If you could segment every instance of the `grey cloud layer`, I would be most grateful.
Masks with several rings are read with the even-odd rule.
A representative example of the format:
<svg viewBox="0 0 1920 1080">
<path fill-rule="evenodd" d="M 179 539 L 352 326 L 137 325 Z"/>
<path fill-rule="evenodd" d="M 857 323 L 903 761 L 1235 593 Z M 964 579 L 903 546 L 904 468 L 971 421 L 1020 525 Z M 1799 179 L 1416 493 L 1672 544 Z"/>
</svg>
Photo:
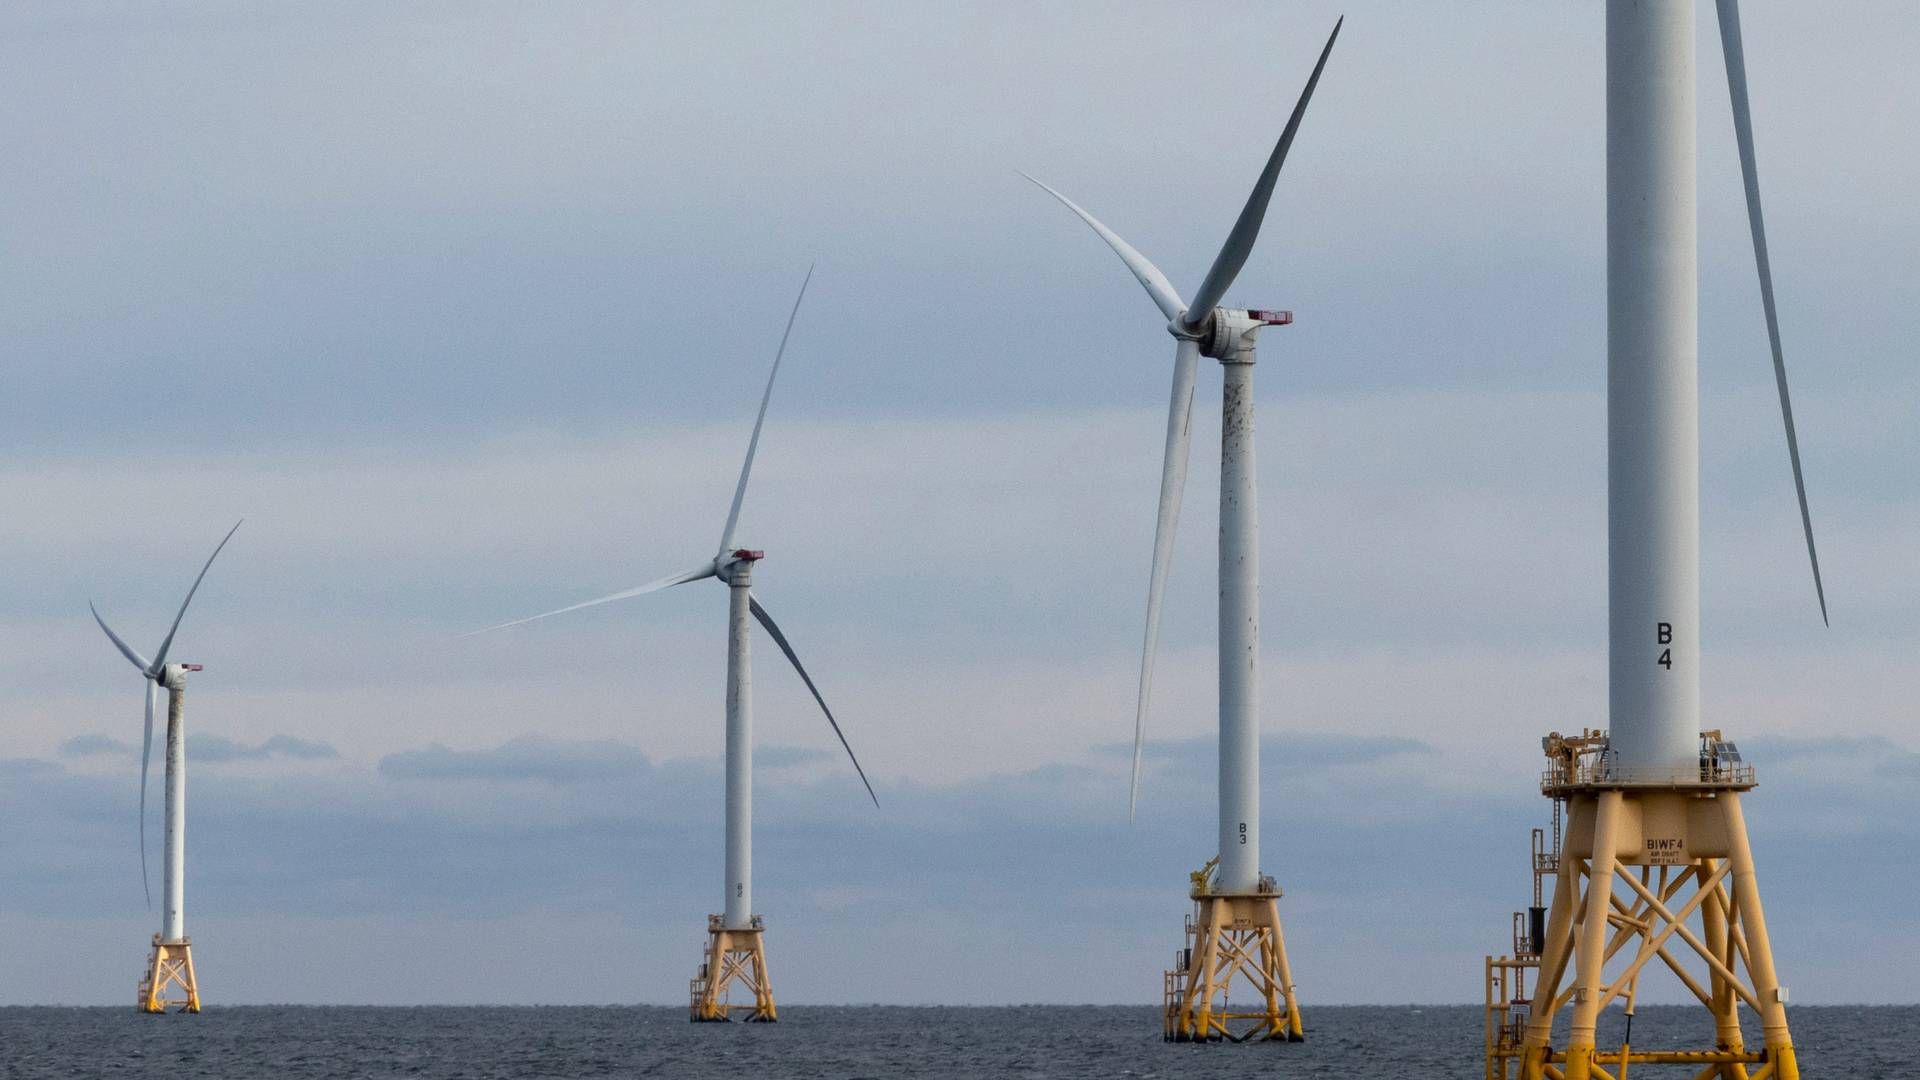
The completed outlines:
<svg viewBox="0 0 1920 1080">
<path fill-rule="evenodd" d="M 391 754 L 381 758 L 378 768 L 383 776 L 404 780 L 536 780 L 551 783 L 645 779 L 652 770 L 646 756 L 631 747 L 610 741 L 582 743 L 541 736 L 522 736 L 496 748 L 461 751 L 437 744 L 424 749 Z"/>
<path fill-rule="evenodd" d="M 287 773 L 284 762 L 206 773 L 195 785 L 192 908 L 199 938 L 212 943 L 257 919 L 501 920 L 530 926 L 614 908 L 645 925 L 691 929 L 717 889 L 719 770 L 708 758 L 654 762 L 630 745 L 537 735 L 466 754 L 439 748 L 394 755 L 374 771 L 340 763 L 318 774 Z M 1098 766 L 1051 765 L 949 785 L 882 784 L 886 814 L 875 814 L 834 761 L 798 777 L 777 769 L 761 776 L 756 850 L 763 909 L 807 955 L 850 952 L 909 909 L 982 943 L 973 956 L 950 961 L 940 1001 L 1002 1001 L 1034 990 L 1009 984 L 1004 951 L 1030 949 L 1058 960 L 1057 1001 L 1148 1000 L 1151 959 L 1173 946 L 1186 871 L 1202 860 L 1211 832 L 1211 749 L 1205 742 L 1152 743 L 1140 823 L 1125 825 L 1125 748 L 1100 747 Z M 1463 1000 L 1482 949 L 1500 947 L 1506 912 L 1526 900 L 1526 831 L 1547 808 L 1520 776 L 1501 789 L 1451 784 L 1461 759 L 1425 742 L 1316 732 L 1266 739 L 1268 863 L 1288 890 L 1290 928 L 1323 1001 Z M 1783 925 L 1815 924 L 1832 906 L 1824 868 L 1919 840 L 1920 796 L 1911 784 L 1920 756 L 1880 740 L 1759 741 L 1746 747 L 1762 768 L 1762 789 L 1750 800 L 1772 919 Z M 108 927 L 139 919 L 128 778 L 32 760 L 0 761 L 0 811 L 10 823 L 5 858 L 17 885 L 0 895 L 0 922 L 68 917 Z M 1895 1000 L 1904 992 L 1895 967 L 1918 924 L 1905 900 L 1910 879 L 1900 871 L 1856 883 L 1843 919 L 1892 931 L 1838 946 L 1821 933 L 1780 936 L 1802 1000 Z M 634 957 L 613 976 L 577 987 L 577 1000 L 664 1000 L 685 975 L 678 954 Z M 432 943 L 391 940 L 407 1000 L 471 1000 L 433 975 Z M 1362 945 L 1397 949 L 1407 962 L 1390 988 L 1338 957 Z M 1064 902 L 1111 946 L 1084 958 L 1058 942 L 1054 920 Z M 284 965 L 283 958 L 222 952 L 221 965 L 248 986 L 272 981 L 260 964 Z M 927 987 L 898 973 L 863 991 L 927 1001 Z M 793 975 L 812 1000 L 844 1000 L 821 971 Z"/>
<path fill-rule="evenodd" d="M 338 751 L 329 744 L 285 735 L 272 736 L 258 743 L 247 743 L 212 734 L 194 733 L 187 736 L 187 755 L 192 762 L 217 764 L 258 761 L 279 757 L 302 760 L 324 760 L 338 757 Z M 58 751 L 63 758 L 120 757 L 137 757 L 138 744 L 97 734 L 74 737 L 61 743 Z"/>
</svg>

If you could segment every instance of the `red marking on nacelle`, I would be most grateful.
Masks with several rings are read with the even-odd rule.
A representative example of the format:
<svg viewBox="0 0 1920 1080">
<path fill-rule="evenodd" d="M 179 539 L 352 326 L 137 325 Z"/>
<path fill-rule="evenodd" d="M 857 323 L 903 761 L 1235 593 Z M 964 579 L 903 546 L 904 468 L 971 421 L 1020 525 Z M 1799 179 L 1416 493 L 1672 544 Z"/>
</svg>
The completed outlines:
<svg viewBox="0 0 1920 1080">
<path fill-rule="evenodd" d="M 1266 325 L 1290 325 L 1293 321 L 1293 313 L 1288 311 L 1252 310 L 1248 312 L 1249 317 Z"/>
<path fill-rule="evenodd" d="M 205 670 L 202 664 L 182 664 L 181 667 L 185 670 L 191 672 L 197 672 Z"/>
<path fill-rule="evenodd" d="M 757 561 L 764 558 L 764 551 L 759 550 L 739 549 L 732 553 L 734 558 L 741 561 Z"/>
</svg>

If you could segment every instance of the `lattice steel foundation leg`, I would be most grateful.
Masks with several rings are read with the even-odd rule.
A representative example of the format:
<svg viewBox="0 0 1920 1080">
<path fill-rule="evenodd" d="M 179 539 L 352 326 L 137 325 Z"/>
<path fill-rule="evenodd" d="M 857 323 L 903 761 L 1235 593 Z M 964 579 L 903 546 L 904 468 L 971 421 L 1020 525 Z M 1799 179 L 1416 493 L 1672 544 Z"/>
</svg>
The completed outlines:
<svg viewBox="0 0 1920 1080">
<path fill-rule="evenodd" d="M 1745 1048 L 1737 1011 L 1737 999 L 1731 983 L 1716 969 L 1710 972 L 1710 1008 L 1714 1016 L 1717 1049 L 1738 1053 Z M 1706 943 L 1714 956 L 1730 970 L 1739 962 L 1733 940 L 1734 926 L 1729 917 L 1729 896 L 1717 885 L 1702 907 L 1702 921 Z M 1743 1065 L 1723 1062 L 1712 1074 L 1722 1080 L 1746 1080 L 1747 1075 Z M 1703 863 L 1704 872 L 1710 875 L 1718 868 L 1718 860 L 1707 859 Z"/>
<path fill-rule="evenodd" d="M 1525 1037 L 1522 1070 L 1523 1080 L 1544 1080 L 1555 1008 L 1553 997 L 1564 975 L 1572 941 L 1574 921 L 1583 914 L 1578 860 L 1562 856 L 1549 912 L 1547 935 L 1541 952 L 1535 999 Z M 1573 804 L 1569 818 L 1569 835 L 1582 831 L 1594 807 L 1590 801 Z"/>
<path fill-rule="evenodd" d="M 1303 1024 L 1295 992 L 1277 906 L 1277 898 L 1268 901 L 1271 932 L 1272 963 L 1269 968 L 1277 976 L 1277 988 L 1284 996 L 1286 1027 L 1284 1034 L 1279 1030 L 1277 1019 L 1271 1037 L 1278 1038 L 1284 1036 L 1289 1042 L 1304 1042 Z M 1269 981 L 1269 1002 L 1276 985 Z"/>
<path fill-rule="evenodd" d="M 1580 926 L 1575 955 L 1575 984 L 1573 1009 L 1565 1071 L 1566 1080 L 1589 1080 L 1593 1075 L 1593 1057 L 1596 1046 L 1597 1020 L 1601 999 L 1613 877 L 1616 864 L 1616 831 L 1624 796 L 1616 790 L 1599 794 L 1585 906 L 1585 917 Z"/>
<path fill-rule="evenodd" d="M 1747 964 L 1754 992 L 1760 1000 L 1759 1011 L 1762 1023 L 1765 1047 L 1776 1080 L 1799 1080 L 1797 1061 L 1786 1017 L 1784 996 L 1779 986 L 1739 794 L 1729 790 L 1718 797 L 1724 815 L 1732 867 L 1732 895 L 1739 924 L 1743 927 L 1748 948 Z"/>
</svg>

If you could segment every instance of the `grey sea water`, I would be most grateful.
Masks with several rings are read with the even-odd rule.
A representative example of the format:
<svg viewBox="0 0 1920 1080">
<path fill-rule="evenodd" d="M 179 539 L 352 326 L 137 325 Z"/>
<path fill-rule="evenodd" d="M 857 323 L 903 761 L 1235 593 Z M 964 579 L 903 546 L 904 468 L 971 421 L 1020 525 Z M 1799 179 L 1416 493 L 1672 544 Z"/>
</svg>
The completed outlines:
<svg viewBox="0 0 1920 1080">
<path fill-rule="evenodd" d="M 224 1078 L 540 1078 L 603 1077 L 849 1078 L 1340 1077 L 1481 1077 L 1481 1011 L 1476 1007 L 1320 1007 L 1307 1011 L 1308 1041 L 1302 1044 L 1176 1045 L 1161 1042 L 1156 1009 L 1131 1007 L 797 1007 L 784 1008 L 778 1025 L 691 1025 L 682 1009 L 662 1007 L 213 1007 L 200 1016 L 146 1017 L 128 1008 L 0 1008 L 0 1075 L 10 1078 L 125 1076 Z M 1790 1013 L 1804 1075 L 1811 1080 L 1873 1080 L 1911 1077 L 1920 1007 L 1796 1007 Z M 1634 1025 L 1635 1045 L 1659 1046 L 1702 1020 L 1698 1009 L 1643 1007 Z M 1692 1071 L 1634 1067 L 1632 1076 L 1690 1076 Z M 1618 1040 L 1617 1013 L 1601 1034 Z"/>
</svg>

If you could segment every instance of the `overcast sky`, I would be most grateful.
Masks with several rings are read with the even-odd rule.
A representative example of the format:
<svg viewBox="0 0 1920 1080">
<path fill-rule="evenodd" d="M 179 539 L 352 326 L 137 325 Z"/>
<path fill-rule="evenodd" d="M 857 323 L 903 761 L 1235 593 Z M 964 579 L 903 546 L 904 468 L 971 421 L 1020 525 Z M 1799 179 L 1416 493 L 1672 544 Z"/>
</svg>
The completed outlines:
<svg viewBox="0 0 1920 1080">
<path fill-rule="evenodd" d="M 650 580 L 711 555 L 786 308 L 817 261 L 764 434 L 740 538 L 768 552 L 755 586 L 807 662 L 880 792 L 876 813 L 796 676 L 759 650 L 757 900 L 783 1002 L 1151 1002 L 1180 935 L 1187 872 L 1212 855 L 1217 365 L 1201 368 L 1192 481 L 1168 599 L 1140 823 L 1126 825 L 1126 765 L 1171 353 L 1158 312 L 1099 240 L 1014 170 L 1034 173 L 1103 218 L 1191 293 L 1233 220 L 1337 14 L 1348 19 L 1231 303 L 1295 310 L 1260 350 L 1265 868 L 1276 875 L 1304 1002 L 1478 1001 L 1481 953 L 1508 947 L 1508 912 L 1528 902 L 1527 829 L 1543 822 L 1538 736 L 1605 722 L 1603 12 L 1596 4 L 848 5 L 25 3 L 0 10 L 0 493 L 0 928 L 3 1002 L 126 1003 L 156 914 L 142 906 L 135 838 L 141 682 L 91 623 L 88 599 L 142 650 L 155 646 L 199 563 L 234 519 L 246 518 L 181 630 L 175 656 L 207 665 L 192 683 L 188 924 L 210 1002 L 680 1002 L 719 896 L 725 592 L 712 581 L 474 640 L 458 633 Z M 1913 1000 L 1920 626 L 1915 144 L 1920 18 L 1908 4 L 1748 4 L 1745 37 L 1776 285 L 1833 627 L 1819 625 L 1780 428 L 1710 4 L 1699 31 L 1704 721 L 1741 740 L 1763 783 L 1747 803 L 1782 975 L 1798 1002 Z"/>
</svg>

